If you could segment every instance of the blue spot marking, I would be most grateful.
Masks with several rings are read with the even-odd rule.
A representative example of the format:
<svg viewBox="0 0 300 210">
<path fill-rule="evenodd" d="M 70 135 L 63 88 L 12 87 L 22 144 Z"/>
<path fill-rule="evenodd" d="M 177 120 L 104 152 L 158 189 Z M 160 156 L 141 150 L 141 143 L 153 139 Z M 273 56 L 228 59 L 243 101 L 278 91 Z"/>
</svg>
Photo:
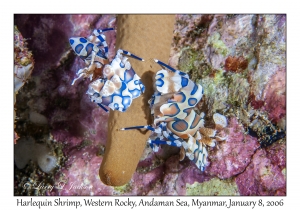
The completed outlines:
<svg viewBox="0 0 300 210">
<path fill-rule="evenodd" d="M 175 106 L 177 111 L 174 115 L 169 115 L 165 114 L 165 116 L 173 117 L 177 115 L 180 111 L 180 108 L 179 108 L 177 103 L 173 103 L 168 107 Z"/>
<path fill-rule="evenodd" d="M 129 83 L 133 78 L 135 74 L 135 72 L 132 68 L 130 69 L 125 71 L 124 76 L 124 82 Z"/>
<path fill-rule="evenodd" d="M 119 108 L 119 104 L 117 103 L 114 104 L 115 109 L 118 109 Z"/>
<path fill-rule="evenodd" d="M 197 99 L 193 98 L 189 98 L 188 102 L 189 106 L 193 106 L 197 103 Z"/>
<path fill-rule="evenodd" d="M 86 47 L 87 55 L 90 55 L 93 50 L 93 46 L 95 46 L 91 43 L 87 44 Z"/>
<path fill-rule="evenodd" d="M 156 79 L 156 83 L 155 81 L 156 86 L 161 87 L 164 85 L 164 81 L 162 79 L 158 79 L 157 81 Z"/>
<path fill-rule="evenodd" d="M 194 84 L 194 87 L 191 93 L 191 95 L 193 95 L 197 92 L 198 88 L 198 85 Z"/>
<path fill-rule="evenodd" d="M 188 83 L 189 80 L 187 78 L 183 77 L 182 77 L 181 81 L 181 85 L 182 87 L 186 87 Z"/>
<path fill-rule="evenodd" d="M 135 90 L 130 90 L 128 91 L 132 94 L 132 98 L 134 99 L 140 96 L 141 95 L 141 91 L 137 89 L 133 89 Z"/>
<path fill-rule="evenodd" d="M 161 79 L 162 77 L 163 79 L 164 75 L 163 73 L 159 73 L 155 76 L 160 76 Z"/>
<path fill-rule="evenodd" d="M 174 117 L 174 121 L 178 121 L 181 120 L 180 118 L 176 117 Z"/>
<path fill-rule="evenodd" d="M 184 109 L 183 112 L 189 114 L 190 108 L 191 107 Z"/>
<path fill-rule="evenodd" d="M 122 62 L 120 62 L 120 67 L 123 68 L 125 67 L 125 64 Z"/>
<path fill-rule="evenodd" d="M 131 104 L 132 100 L 130 96 L 123 96 L 122 99 L 123 97 L 122 103 L 125 109 L 126 108 L 127 109 Z"/>
<path fill-rule="evenodd" d="M 131 104 L 132 100 L 132 97 L 130 96 L 122 96 L 122 93 L 125 87 L 125 90 L 127 87 L 125 83 L 122 83 L 122 84 L 121 88 L 108 97 L 102 96 L 102 104 L 103 104 L 110 107 L 112 106 L 117 110 L 121 111 L 125 111 Z M 113 105 L 113 98 L 115 97 L 118 96 L 122 98 L 122 102 L 121 104 L 115 103 Z M 116 105 L 118 104 L 118 106 L 116 109 Z M 123 109 L 121 108 L 124 107 Z"/>
<path fill-rule="evenodd" d="M 73 45 L 74 41 L 73 39 L 69 39 L 70 46 L 71 45 Z"/>
<path fill-rule="evenodd" d="M 140 84 L 140 81 L 139 80 L 135 80 L 134 83 L 136 85 Z"/>
<path fill-rule="evenodd" d="M 127 90 L 127 86 L 126 83 L 122 82 L 122 85 L 120 89 L 119 89 L 122 93 L 126 88 Z"/>
<path fill-rule="evenodd" d="M 196 127 L 200 121 L 202 119 L 199 117 L 195 116 L 195 118 L 194 118 L 192 123 L 190 127 L 190 129 L 192 129 Z M 197 121 L 196 122 L 196 120 L 197 120 Z M 193 127 L 193 125 L 194 125 L 194 126 Z"/>
<path fill-rule="evenodd" d="M 186 100 L 186 97 L 184 93 L 182 92 L 180 92 L 175 95 L 181 95 L 182 97 L 182 101 L 178 101 L 182 103 Z"/>
<path fill-rule="evenodd" d="M 80 39 L 79 39 L 81 43 L 87 43 L 87 40 L 86 39 L 81 37 Z"/>
<path fill-rule="evenodd" d="M 178 121 L 177 121 L 172 124 L 172 128 L 177 131 L 180 132 L 182 132 L 188 129 L 188 123 L 186 121 L 182 120 Z M 176 128 L 178 127 L 178 123 L 185 125 L 184 126 L 184 127 L 180 129 L 181 128 Z"/>
<path fill-rule="evenodd" d="M 109 103 L 110 105 L 113 101 L 113 95 L 109 96 L 106 96 L 108 97 L 102 96 L 102 104 L 106 106 L 109 106 Z"/>
<path fill-rule="evenodd" d="M 82 44 L 78 44 L 75 48 L 76 49 L 74 49 L 77 54 L 81 54 L 80 53 L 83 48 L 83 45 Z"/>
</svg>

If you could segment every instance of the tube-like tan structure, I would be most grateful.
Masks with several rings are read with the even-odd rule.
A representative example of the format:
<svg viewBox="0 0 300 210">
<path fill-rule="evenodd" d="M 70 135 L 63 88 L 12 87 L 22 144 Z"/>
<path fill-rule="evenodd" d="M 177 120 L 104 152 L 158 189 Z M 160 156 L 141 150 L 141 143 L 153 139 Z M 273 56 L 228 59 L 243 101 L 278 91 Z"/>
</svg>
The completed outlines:
<svg viewBox="0 0 300 210">
<path fill-rule="evenodd" d="M 137 165 L 145 147 L 150 132 L 137 130 L 121 131 L 119 129 L 125 127 L 152 124 L 148 101 L 153 93 L 153 76 L 161 67 L 152 61 L 152 58 L 156 58 L 164 62 L 168 62 L 173 34 L 175 19 L 175 15 L 118 15 L 117 20 L 117 35 L 116 50 L 123 49 L 143 58 L 146 61 L 142 62 L 129 57 L 130 63 L 137 74 L 141 77 L 146 89 L 145 93 L 137 99 L 134 99 L 130 107 L 126 112 L 122 113 L 118 111 L 110 111 L 108 129 L 108 139 L 105 154 L 99 172 L 99 176 L 104 184 L 114 186 L 120 186 L 126 184 L 131 178 L 136 169 Z"/>
</svg>

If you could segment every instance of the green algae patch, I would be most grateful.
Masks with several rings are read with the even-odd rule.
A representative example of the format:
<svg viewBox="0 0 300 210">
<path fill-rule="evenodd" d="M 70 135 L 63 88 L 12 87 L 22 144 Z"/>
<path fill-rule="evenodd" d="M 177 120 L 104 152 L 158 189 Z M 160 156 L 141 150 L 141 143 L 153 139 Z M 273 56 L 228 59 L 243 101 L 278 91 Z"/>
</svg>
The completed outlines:
<svg viewBox="0 0 300 210">
<path fill-rule="evenodd" d="M 228 53 L 228 49 L 224 42 L 220 39 L 221 37 L 219 33 L 214 33 L 213 35 L 209 37 L 207 42 L 209 42 L 207 43 L 213 47 L 218 54 L 223 54 L 221 55 L 226 56 Z"/>
<path fill-rule="evenodd" d="M 214 73 L 214 77 L 213 77 L 214 79 L 214 83 L 218 84 L 220 83 L 224 83 L 226 78 L 224 76 L 224 71 L 222 70 L 215 70 Z"/>
<path fill-rule="evenodd" d="M 231 74 L 228 78 L 227 83 L 228 81 L 228 88 L 229 98 L 228 103 L 233 104 L 233 105 L 237 103 L 241 105 L 240 106 L 244 107 L 246 106 L 248 101 L 248 97 L 250 93 L 250 85 L 247 80 L 248 79 L 244 78 L 241 74 Z"/>
<path fill-rule="evenodd" d="M 206 182 L 200 183 L 196 182 L 191 185 L 187 183 L 186 186 L 186 195 L 204 195 L 211 196 L 222 195 L 224 196 L 239 195 L 238 188 L 234 180 L 230 179 L 225 180 L 221 180 L 217 178 L 214 178 Z"/>
<path fill-rule="evenodd" d="M 206 97 L 207 115 L 211 116 L 216 112 L 219 110 L 223 110 L 227 107 L 225 103 L 228 99 L 228 89 L 227 85 L 224 81 L 223 79 L 218 79 L 217 81 L 213 78 L 207 77 L 203 79 L 202 79 L 200 83 L 203 87 L 204 93 Z"/>
<path fill-rule="evenodd" d="M 181 49 L 181 54 L 178 65 L 180 70 L 185 72 L 187 73 L 194 69 L 195 69 L 195 61 L 197 60 L 201 60 L 198 58 L 202 57 L 200 56 L 200 52 L 188 47 Z"/>
<path fill-rule="evenodd" d="M 198 50 L 188 47 L 181 49 L 180 57 L 178 63 L 178 68 L 182 71 L 190 74 L 190 79 L 196 82 L 197 83 L 199 83 L 200 79 L 201 79 L 207 76 L 211 73 L 211 66 L 207 63 L 202 50 Z"/>
<path fill-rule="evenodd" d="M 120 186 L 118 186 L 114 187 L 115 193 L 117 195 L 121 195 L 125 193 L 130 191 L 131 189 L 131 185 L 129 181 L 127 184 Z"/>
</svg>

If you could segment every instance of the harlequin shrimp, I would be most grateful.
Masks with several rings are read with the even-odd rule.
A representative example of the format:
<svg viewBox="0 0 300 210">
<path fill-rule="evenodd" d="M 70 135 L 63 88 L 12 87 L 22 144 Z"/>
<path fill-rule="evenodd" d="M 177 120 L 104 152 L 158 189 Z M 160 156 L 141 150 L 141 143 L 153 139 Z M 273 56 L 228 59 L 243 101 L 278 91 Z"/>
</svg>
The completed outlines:
<svg viewBox="0 0 300 210">
<path fill-rule="evenodd" d="M 213 117 L 215 124 L 215 129 L 204 127 L 204 113 L 197 114 L 195 106 L 201 99 L 203 95 L 203 89 L 200 84 L 196 84 L 191 80 L 189 78 L 188 74 L 175 69 L 168 65 L 154 58 L 154 61 L 166 69 L 163 68 L 156 73 L 154 86 L 155 91 L 149 102 L 151 113 L 154 117 L 154 121 L 153 125 L 127 127 L 120 130 L 140 129 L 144 128 L 152 131 L 150 136 L 148 142 L 152 149 L 156 152 L 158 151 L 160 145 L 166 144 L 171 146 L 180 147 L 180 160 L 183 160 L 186 156 L 195 163 L 198 168 L 202 171 L 204 171 L 207 164 L 207 159 L 208 153 L 206 148 L 207 146 L 214 147 L 216 142 L 225 140 L 227 136 L 217 136 L 223 128 L 227 126 L 227 120 L 222 114 L 215 113 Z"/>
<path fill-rule="evenodd" d="M 105 107 L 123 112 L 126 111 L 131 104 L 133 99 L 137 98 L 144 92 L 145 88 L 139 77 L 132 68 L 130 63 L 124 55 L 126 55 L 141 61 L 145 61 L 143 59 L 125 50 L 119 49 L 111 62 L 108 59 L 108 46 L 105 40 L 105 36 L 101 33 L 115 29 L 112 28 L 106 28 L 108 29 L 94 30 L 92 35 L 87 38 L 81 37 L 73 37 L 69 39 L 70 44 L 75 53 L 85 62 L 86 67 L 77 71 L 77 77 L 73 80 L 72 85 L 81 78 L 89 78 L 93 80 L 89 85 L 87 92 L 92 102 L 96 103 L 107 112 L 109 110 Z"/>
</svg>

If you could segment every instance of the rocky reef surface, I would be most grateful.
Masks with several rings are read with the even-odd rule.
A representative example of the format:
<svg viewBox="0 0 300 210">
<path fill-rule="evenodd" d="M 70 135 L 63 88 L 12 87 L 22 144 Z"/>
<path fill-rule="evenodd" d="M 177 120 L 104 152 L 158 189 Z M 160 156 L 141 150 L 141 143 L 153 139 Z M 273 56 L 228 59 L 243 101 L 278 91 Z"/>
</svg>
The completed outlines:
<svg viewBox="0 0 300 210">
<path fill-rule="evenodd" d="M 68 39 L 72 36 L 89 36 L 95 28 L 116 27 L 116 15 L 15 15 L 15 24 L 27 42 L 27 46 L 34 58 L 34 68 L 30 77 L 16 96 L 15 113 L 15 133 L 21 138 L 16 141 L 15 156 L 15 195 L 286 195 L 286 58 L 286 15 L 204 15 L 176 15 L 173 43 L 171 47 L 169 65 L 188 73 L 192 79 L 203 86 L 204 96 L 197 107 L 205 113 L 206 124 L 212 125 L 212 116 L 216 111 L 226 116 L 228 120 L 226 131 L 228 138 L 213 148 L 209 148 L 208 165 L 203 173 L 188 159 L 179 162 L 179 149 L 167 146 L 155 153 L 147 146 L 134 175 L 129 183 L 120 187 L 112 187 L 104 185 L 99 178 L 98 172 L 105 150 L 108 114 L 91 102 L 86 94 L 88 80 L 84 80 L 77 84 L 71 85 L 77 71 L 84 66 L 84 62 L 72 52 Z M 116 34 L 117 30 L 105 33 L 109 47 L 109 57 L 113 58 Z M 37 155 L 33 159 L 30 144 L 42 149 L 47 155 Z M 40 156 L 47 157 L 45 161 L 40 160 Z M 37 185 L 45 187 L 33 188 Z M 25 158 L 29 163 L 24 163 Z"/>
</svg>

